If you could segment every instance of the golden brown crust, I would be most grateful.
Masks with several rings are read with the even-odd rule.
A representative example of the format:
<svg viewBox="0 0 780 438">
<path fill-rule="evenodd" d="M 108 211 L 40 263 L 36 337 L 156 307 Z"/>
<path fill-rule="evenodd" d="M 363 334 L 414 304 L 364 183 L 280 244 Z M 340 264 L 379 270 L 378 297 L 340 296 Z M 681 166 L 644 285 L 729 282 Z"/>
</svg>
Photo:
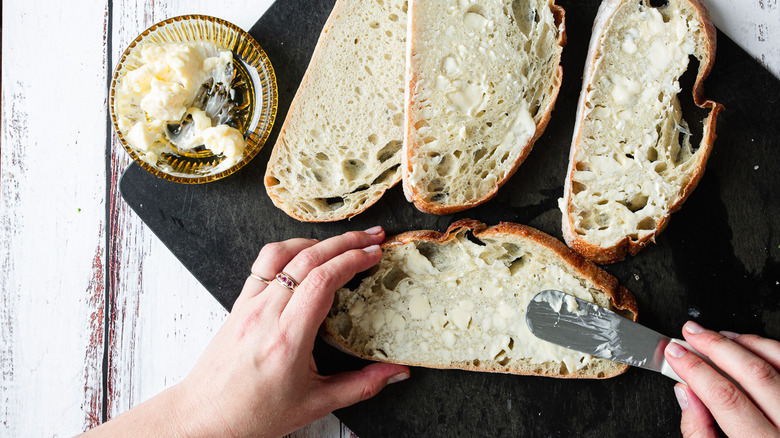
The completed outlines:
<svg viewBox="0 0 780 438">
<path fill-rule="evenodd" d="M 276 145 L 283 141 L 290 122 L 290 117 L 286 117 L 280 130 L 276 143 L 273 147 L 264 178 L 264 183 L 267 193 L 276 207 L 282 210 L 291 217 L 300 221 L 314 223 L 332 222 L 351 218 L 363 212 L 377 202 L 384 194 L 388 190 L 396 185 L 401 179 L 400 174 L 384 191 L 371 202 L 365 202 L 360 209 L 351 211 L 344 215 L 324 219 L 312 218 L 304 218 L 294 212 L 290 205 L 286 204 L 269 189 L 274 178 L 272 174 L 272 168 L 271 164 L 277 162 L 278 149 Z M 309 85 L 309 77 L 312 66 L 320 57 L 324 40 L 334 25 L 334 18 L 340 14 L 345 0 L 337 0 L 327 20 L 319 37 L 309 64 L 288 110 L 288 116 L 301 97 L 305 95 Z"/>
<path fill-rule="evenodd" d="M 411 142 L 409 126 L 411 125 L 411 90 L 415 89 L 416 85 L 419 80 L 417 71 L 411 67 L 414 62 L 411 49 L 414 45 L 415 35 L 413 31 L 416 27 L 416 15 L 412 12 L 415 7 L 415 0 L 410 0 L 408 7 L 407 53 L 406 60 L 406 76 L 405 97 L 405 110 L 401 169 L 402 167 L 402 185 L 405 197 L 410 203 L 418 196 L 413 187 L 409 184 L 406 175 L 411 174 L 412 168 L 410 163 L 408 146 Z"/>
<path fill-rule="evenodd" d="M 302 221 L 308 221 L 297 215 L 269 189 L 274 179 L 271 164 L 278 161 L 277 155 L 279 150 L 276 145 L 283 141 L 290 122 L 290 117 L 286 117 L 281 128 L 269 159 L 264 178 L 264 184 L 268 195 L 276 207 L 282 210 L 287 214 L 297 220 Z M 308 66 L 305 73 L 288 110 L 288 116 L 308 87 L 308 79 L 310 74 L 310 70 L 314 60 L 318 58 L 319 53 L 322 49 L 322 43 L 332 25 L 332 21 L 337 14 L 342 4 L 343 0 L 337 0 L 327 20 L 319 37 Z"/>
<path fill-rule="evenodd" d="M 703 25 L 703 29 L 706 36 L 706 58 L 707 62 L 700 66 L 692 92 L 695 104 L 701 108 L 710 108 L 710 113 L 706 120 L 704 131 L 701 156 L 692 178 L 677 201 L 671 208 L 670 213 L 677 211 L 695 188 L 703 175 L 707 159 L 711 153 L 716 136 L 715 131 L 718 113 L 726 109 L 723 105 L 706 98 L 704 94 L 704 83 L 711 71 L 714 64 L 717 44 L 717 31 L 710 18 L 707 10 L 700 0 L 688 0 L 696 10 Z"/>
<path fill-rule="evenodd" d="M 609 264 L 624 260 L 628 253 L 634 256 L 656 238 L 667 227 L 671 214 L 679 210 L 698 184 L 704 173 L 706 162 L 711 152 L 716 136 L 715 132 L 717 115 L 725 109 L 722 105 L 704 97 L 704 83 L 714 64 L 717 32 L 706 9 L 700 0 L 679 0 L 690 4 L 696 11 L 706 37 L 705 41 L 704 60 L 701 64 L 692 91 L 694 101 L 697 106 L 710 109 L 710 113 L 706 119 L 700 155 L 691 179 L 682 190 L 680 195 L 670 207 L 668 214 L 658 220 L 654 231 L 635 241 L 628 236 L 610 247 L 604 247 L 590 243 L 582 239 L 574 230 L 573 218 L 570 214 L 570 186 L 573 178 L 574 160 L 580 140 L 579 128 L 583 115 L 578 110 L 575 137 L 571 150 L 566 184 L 565 197 L 566 206 L 563 217 L 563 235 L 566 242 L 571 248 L 596 263 Z M 599 39 L 591 42 L 599 47 L 607 26 L 618 8 L 628 0 L 608 0 L 601 6 L 594 25 L 594 37 Z M 589 81 L 598 53 L 593 51 L 589 56 L 583 81 L 583 91 Z"/>
<path fill-rule="evenodd" d="M 551 118 L 551 115 L 561 87 L 563 71 L 560 65 L 560 53 L 558 59 L 558 66 L 550 102 L 536 126 L 535 133 L 525 146 L 515 162 L 504 178 L 498 181 L 490 192 L 481 198 L 458 205 L 445 206 L 425 200 L 413 186 L 408 184 L 406 176 L 412 173 L 411 163 L 412 151 L 408 146 L 412 141 L 408 127 L 405 131 L 403 172 L 403 189 L 408 200 L 414 203 L 415 207 L 424 212 L 433 214 L 442 215 L 454 213 L 475 207 L 495 197 L 498 191 L 514 174 L 530 153 L 536 141 L 543 133 Z M 560 29 L 558 41 L 558 45 L 562 48 L 566 45 L 565 16 L 565 10 L 553 0 L 551 7 L 554 17 L 556 26 Z M 413 90 L 419 79 L 414 71 L 407 71 L 408 79 L 408 90 Z M 406 126 L 411 125 L 411 99 L 407 95 L 406 120 Z M 409 27 L 411 31 L 415 28 L 414 14 L 410 13 Z M 408 35 L 410 47 L 412 47 L 412 36 L 414 32 L 410 31 Z"/>
<path fill-rule="evenodd" d="M 553 237 L 533 228 L 514 223 L 502 222 L 495 226 L 489 227 L 479 221 L 468 219 L 462 219 L 451 224 L 445 232 L 426 230 L 406 232 L 389 238 L 381 245 L 383 249 L 424 241 L 440 244 L 444 244 L 456 238 L 460 231 L 470 230 L 476 238 L 503 235 L 511 235 L 529 239 L 552 250 L 563 262 L 575 268 L 577 272 L 609 296 L 614 308 L 619 310 L 622 315 L 629 315 L 629 319 L 637 321 L 638 308 L 635 298 L 627 289 L 619 285 L 617 279 L 599 268 L 593 263 L 570 249 L 564 244 Z M 521 375 L 537 375 L 561 378 L 598 378 L 595 376 L 576 373 L 561 375 L 550 372 L 537 373 L 509 370 L 505 368 L 481 366 L 477 367 L 470 363 L 444 367 L 433 366 L 429 364 L 403 363 L 410 366 L 424 366 L 430 368 L 497 372 Z M 324 324 L 320 333 L 323 339 L 343 352 L 369 360 L 377 360 L 376 358 L 363 355 L 338 342 Z M 608 378 L 621 374 L 628 369 L 628 364 L 615 368 L 613 373 L 599 377 Z"/>
</svg>

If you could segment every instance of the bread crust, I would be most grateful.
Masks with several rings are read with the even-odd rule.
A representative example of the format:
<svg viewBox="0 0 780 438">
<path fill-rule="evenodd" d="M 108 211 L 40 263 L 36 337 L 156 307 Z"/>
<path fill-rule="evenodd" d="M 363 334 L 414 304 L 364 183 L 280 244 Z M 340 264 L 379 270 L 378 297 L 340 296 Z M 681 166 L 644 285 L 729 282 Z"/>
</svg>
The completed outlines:
<svg viewBox="0 0 780 438">
<path fill-rule="evenodd" d="M 593 263 L 570 249 L 560 241 L 536 229 L 515 223 L 503 222 L 490 227 L 476 220 L 463 219 L 452 223 L 444 233 L 428 230 L 410 231 L 389 238 L 380 246 L 384 249 L 422 241 L 438 244 L 444 244 L 454 239 L 460 231 L 469 230 L 476 238 L 504 235 L 520 236 L 531 240 L 551 250 L 565 263 L 573 267 L 580 274 L 609 296 L 614 307 L 623 315 L 628 315 L 632 321 L 637 321 L 638 309 L 635 298 L 627 289 L 619 285 L 617 279 L 599 268 Z M 576 372 L 564 375 L 549 372 L 535 373 L 485 366 L 475 366 L 471 363 L 466 363 L 455 366 L 433 366 L 429 364 L 413 363 L 404 363 L 410 366 L 423 366 L 429 368 L 495 372 L 520 375 L 536 375 L 559 378 L 610 378 L 623 373 L 629 368 L 628 364 L 617 367 L 612 373 L 597 377 Z M 368 360 L 378 360 L 373 357 L 367 357 L 341 343 L 325 323 L 321 327 L 320 334 L 324 340 L 342 352 Z"/>
<path fill-rule="evenodd" d="M 710 19 L 708 12 L 700 0 L 674 0 L 690 4 L 696 12 L 705 35 L 704 62 L 700 63 L 698 74 L 692 90 L 694 102 L 700 108 L 711 109 L 706 120 L 700 148 L 700 155 L 691 178 L 665 216 L 658 218 L 655 229 L 638 240 L 633 240 L 627 236 L 612 246 L 604 247 L 585 241 L 574 229 L 574 219 L 571 213 L 571 189 L 575 168 L 575 158 L 580 140 L 587 90 L 592 80 L 600 48 L 607 29 L 619 7 L 630 0 L 605 0 L 600 7 L 595 20 L 584 73 L 582 89 L 579 101 L 573 139 L 569 157 L 569 168 L 564 188 L 564 209 L 562 221 L 563 238 L 570 247 L 592 261 L 602 264 L 609 264 L 624 260 L 628 253 L 634 256 L 641 250 L 655 240 L 656 236 L 664 230 L 668 224 L 671 214 L 679 210 L 698 184 L 704 173 L 706 162 L 711 152 L 716 135 L 715 131 L 718 114 L 725 109 L 722 105 L 706 98 L 703 89 L 705 80 L 713 67 L 715 58 L 717 31 Z"/>
<path fill-rule="evenodd" d="M 440 215 L 450 214 L 475 207 L 495 197 L 498 191 L 514 174 L 530 153 L 534 144 L 543 133 L 550 119 L 562 82 L 563 69 L 560 65 L 560 54 L 558 58 L 558 66 L 555 77 L 550 102 L 544 110 L 542 117 L 536 125 L 535 133 L 523 148 L 521 153 L 511 168 L 503 179 L 497 181 L 493 189 L 483 197 L 458 205 L 445 206 L 425 200 L 423 196 L 409 183 L 409 176 L 412 172 L 411 158 L 414 154 L 412 149 L 408 146 L 412 140 L 408 127 L 412 122 L 411 114 L 412 110 L 411 92 L 419 81 L 419 77 L 411 68 L 415 29 L 414 0 L 409 2 L 409 25 L 407 49 L 407 73 L 405 125 L 402 159 L 402 185 L 406 199 L 414 204 L 420 211 Z M 551 6 L 556 26 L 559 30 L 558 45 L 562 48 L 566 45 L 565 16 L 565 10 L 552 0 Z"/>
<path fill-rule="evenodd" d="M 351 218 L 363 212 L 377 202 L 384 194 L 388 190 L 398 184 L 401 180 L 400 174 L 383 190 L 363 204 L 359 209 L 350 211 L 339 216 L 324 218 L 313 218 L 300 216 L 269 189 L 274 178 L 272 174 L 273 170 L 271 163 L 279 163 L 278 156 L 278 148 L 274 145 L 264 177 L 264 183 L 266 190 L 274 205 L 298 221 L 315 223 L 332 222 Z M 310 83 L 309 79 L 312 66 L 317 63 L 323 50 L 323 42 L 334 25 L 335 18 L 341 14 L 344 3 L 350 0 L 337 0 L 322 30 L 303 78 L 291 103 L 289 114 L 303 96 L 307 94 Z M 291 118 L 286 116 L 277 138 L 277 143 L 283 140 L 291 122 Z"/>
</svg>

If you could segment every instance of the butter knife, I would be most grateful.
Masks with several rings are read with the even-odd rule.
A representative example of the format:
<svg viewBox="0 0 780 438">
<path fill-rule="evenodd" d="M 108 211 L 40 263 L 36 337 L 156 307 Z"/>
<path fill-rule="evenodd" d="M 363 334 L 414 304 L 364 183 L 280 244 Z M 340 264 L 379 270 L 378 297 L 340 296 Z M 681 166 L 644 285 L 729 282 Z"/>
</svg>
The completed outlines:
<svg viewBox="0 0 780 438">
<path fill-rule="evenodd" d="M 730 377 L 718 368 L 705 356 L 694 349 L 685 341 L 665 336 L 609 310 L 557 290 L 545 290 L 534 296 L 527 307 L 526 320 L 529 330 L 538 338 L 564 347 L 594 356 L 658 372 L 679 382 L 685 383 L 672 369 L 665 359 L 664 350 L 670 342 L 678 343 L 705 360 L 714 369 L 736 384 Z"/>
</svg>

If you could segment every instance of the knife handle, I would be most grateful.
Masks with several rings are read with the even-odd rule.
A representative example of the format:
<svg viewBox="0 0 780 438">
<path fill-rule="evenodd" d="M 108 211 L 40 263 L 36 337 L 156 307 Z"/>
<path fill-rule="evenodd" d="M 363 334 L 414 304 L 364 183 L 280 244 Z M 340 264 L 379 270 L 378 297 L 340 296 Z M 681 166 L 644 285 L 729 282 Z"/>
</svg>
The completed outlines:
<svg viewBox="0 0 780 438">
<path fill-rule="evenodd" d="M 735 385 L 740 391 L 744 392 L 741 386 L 730 376 L 716 365 L 706 356 L 699 352 L 690 345 L 686 341 L 674 338 L 670 338 L 670 342 L 677 343 L 698 356 L 717 372 Z M 660 373 L 681 383 L 686 384 L 686 382 L 678 376 L 674 370 L 670 367 L 664 357 Z"/>
</svg>

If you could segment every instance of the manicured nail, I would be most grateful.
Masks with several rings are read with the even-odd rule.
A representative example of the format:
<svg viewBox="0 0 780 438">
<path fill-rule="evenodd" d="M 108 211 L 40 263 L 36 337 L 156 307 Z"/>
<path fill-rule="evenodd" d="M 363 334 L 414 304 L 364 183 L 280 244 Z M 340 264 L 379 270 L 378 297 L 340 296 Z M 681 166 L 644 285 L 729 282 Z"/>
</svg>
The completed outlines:
<svg viewBox="0 0 780 438">
<path fill-rule="evenodd" d="M 695 334 L 702 333 L 705 329 L 700 325 L 693 321 L 689 321 L 685 323 L 684 328 L 688 333 Z"/>
<path fill-rule="evenodd" d="M 734 332 L 728 331 L 720 331 L 720 335 L 721 334 L 729 339 L 733 340 L 734 339 L 741 335 L 739 334 Z"/>
<path fill-rule="evenodd" d="M 391 377 L 387 380 L 387 384 L 391 384 L 403 381 L 409 378 L 409 374 L 405 373 L 400 373 Z"/>
<path fill-rule="evenodd" d="M 672 357 L 679 358 L 686 354 L 689 351 L 682 346 L 674 342 L 670 342 L 667 346 L 666 349 Z"/>
<path fill-rule="evenodd" d="M 679 405 L 682 411 L 685 411 L 688 407 L 688 400 L 686 391 L 680 387 L 676 386 L 674 388 L 675 395 L 677 399 Z"/>
<path fill-rule="evenodd" d="M 375 226 L 373 227 L 368 229 L 364 231 L 365 233 L 373 235 L 377 235 L 381 233 L 382 231 L 382 227 L 380 226 Z"/>
<path fill-rule="evenodd" d="M 381 249 L 379 245 L 373 245 L 362 249 L 366 252 L 372 254 L 376 253 L 380 253 L 381 251 Z"/>
</svg>

